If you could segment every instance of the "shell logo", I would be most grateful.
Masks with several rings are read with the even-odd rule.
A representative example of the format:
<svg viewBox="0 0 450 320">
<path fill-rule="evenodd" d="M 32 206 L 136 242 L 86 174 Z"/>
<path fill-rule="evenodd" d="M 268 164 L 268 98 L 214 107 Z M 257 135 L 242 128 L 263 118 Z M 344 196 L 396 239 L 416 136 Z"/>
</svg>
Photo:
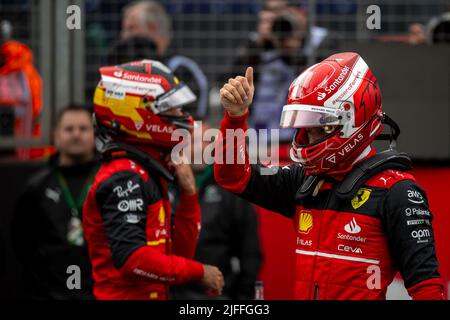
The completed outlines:
<svg viewBox="0 0 450 320">
<path fill-rule="evenodd" d="M 301 212 L 300 215 L 299 220 L 298 231 L 304 233 L 308 233 L 313 226 L 313 217 L 311 213 L 305 212 Z"/>
</svg>

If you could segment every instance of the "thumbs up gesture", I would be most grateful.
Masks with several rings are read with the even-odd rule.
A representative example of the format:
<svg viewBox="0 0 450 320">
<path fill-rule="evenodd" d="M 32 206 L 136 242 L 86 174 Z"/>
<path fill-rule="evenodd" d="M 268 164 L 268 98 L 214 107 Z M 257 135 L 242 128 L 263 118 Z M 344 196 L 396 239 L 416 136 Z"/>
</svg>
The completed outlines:
<svg viewBox="0 0 450 320">
<path fill-rule="evenodd" d="M 232 116 L 239 116 L 245 114 L 253 100 L 254 93 L 253 72 L 253 68 L 249 66 L 246 70 L 245 76 L 238 76 L 234 78 L 229 79 L 228 83 L 224 84 L 220 91 L 220 95 L 221 103 L 224 109 Z"/>
</svg>

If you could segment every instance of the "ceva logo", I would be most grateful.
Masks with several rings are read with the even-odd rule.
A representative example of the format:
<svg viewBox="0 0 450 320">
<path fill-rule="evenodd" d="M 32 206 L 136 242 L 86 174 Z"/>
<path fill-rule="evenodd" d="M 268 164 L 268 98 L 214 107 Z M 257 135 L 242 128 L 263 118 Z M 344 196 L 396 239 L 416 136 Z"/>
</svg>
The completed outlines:
<svg viewBox="0 0 450 320">
<path fill-rule="evenodd" d="M 349 223 L 344 226 L 344 230 L 348 233 L 352 234 L 356 234 L 360 232 L 361 232 L 361 227 L 356 223 L 356 219 L 354 217 Z"/>
</svg>

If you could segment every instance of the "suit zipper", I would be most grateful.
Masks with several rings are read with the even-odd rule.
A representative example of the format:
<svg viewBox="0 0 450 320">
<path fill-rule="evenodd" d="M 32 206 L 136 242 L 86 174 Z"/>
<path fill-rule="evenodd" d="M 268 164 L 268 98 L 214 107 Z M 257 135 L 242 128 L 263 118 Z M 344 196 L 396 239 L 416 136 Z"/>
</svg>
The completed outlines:
<svg viewBox="0 0 450 320">
<path fill-rule="evenodd" d="M 330 189 L 329 194 L 327 198 L 326 203 L 323 210 L 321 210 L 323 215 L 323 211 L 326 210 L 327 210 L 330 200 L 332 197 L 332 192 L 334 188 L 334 186 L 333 185 Z M 316 283 L 314 286 L 314 294 L 313 298 L 314 300 L 318 300 L 319 298 L 319 285 Z M 317 248 L 319 248 L 320 237 L 322 226 L 322 224 L 319 229 L 317 239 L 318 239 Z M 313 273 L 315 272 L 317 256 L 314 257 L 313 268 Z"/>
<path fill-rule="evenodd" d="M 317 284 L 315 284 L 314 289 L 314 300 L 319 300 L 319 285 Z"/>
</svg>

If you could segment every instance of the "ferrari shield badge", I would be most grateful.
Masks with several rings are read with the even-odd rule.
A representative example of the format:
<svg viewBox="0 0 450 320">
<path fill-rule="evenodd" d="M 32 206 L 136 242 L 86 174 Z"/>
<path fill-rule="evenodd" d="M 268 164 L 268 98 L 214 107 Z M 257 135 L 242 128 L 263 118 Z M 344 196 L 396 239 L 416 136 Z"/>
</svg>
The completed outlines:
<svg viewBox="0 0 450 320">
<path fill-rule="evenodd" d="M 355 209 L 357 209 L 363 205 L 369 198 L 372 191 L 373 190 L 368 189 L 360 188 L 354 197 L 351 201 L 352 207 Z"/>
</svg>

